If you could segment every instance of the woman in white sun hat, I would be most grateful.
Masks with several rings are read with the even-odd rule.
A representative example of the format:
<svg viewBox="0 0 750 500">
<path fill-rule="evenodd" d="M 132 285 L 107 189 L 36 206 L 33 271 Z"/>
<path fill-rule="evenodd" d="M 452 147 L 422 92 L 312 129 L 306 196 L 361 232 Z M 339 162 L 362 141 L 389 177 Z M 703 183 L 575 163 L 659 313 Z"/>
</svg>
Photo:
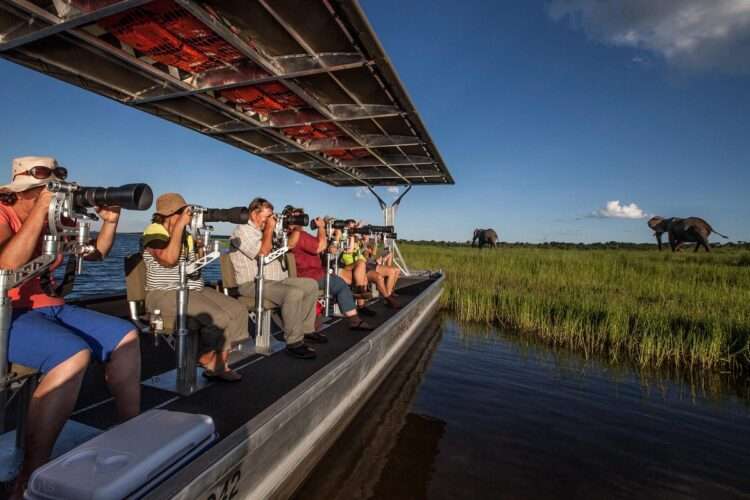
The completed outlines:
<svg viewBox="0 0 750 500">
<path fill-rule="evenodd" d="M 43 375 L 30 404 L 27 421 L 25 458 L 13 492 L 14 497 L 20 497 L 31 473 L 48 460 L 58 435 L 74 407 L 86 368 L 92 357 L 105 364 L 107 384 L 116 401 L 119 417 L 124 421 L 140 412 L 140 352 L 137 332 L 129 322 L 90 310 L 66 304 L 62 297 L 50 295 L 51 288 L 37 277 L 10 291 L 13 309 L 8 345 L 8 361 L 40 370 Z M 39 255 L 47 221 L 48 207 L 54 195 L 45 186 L 51 181 L 64 181 L 68 171 L 53 158 L 29 156 L 13 159 L 11 183 L 0 187 L 0 269 L 17 269 Z M 107 255 L 113 243 L 120 212 L 119 207 L 97 207 L 102 224 L 94 244 L 97 251 L 88 259 L 98 260 Z M 54 267 L 61 263 L 59 258 Z"/>
</svg>

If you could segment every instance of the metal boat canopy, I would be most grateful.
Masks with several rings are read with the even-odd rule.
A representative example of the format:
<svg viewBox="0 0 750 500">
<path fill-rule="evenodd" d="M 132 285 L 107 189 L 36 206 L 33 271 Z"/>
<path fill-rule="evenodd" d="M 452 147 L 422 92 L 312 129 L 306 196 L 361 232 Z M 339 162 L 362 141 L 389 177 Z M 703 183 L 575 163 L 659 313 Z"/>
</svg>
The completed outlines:
<svg viewBox="0 0 750 500">
<path fill-rule="evenodd" d="M 450 184 L 454 181 L 357 1 L 347 0 L 0 0 L 0 56 L 12 61 L 203 133 L 300 173 L 335 186 L 354 186 Z"/>
</svg>

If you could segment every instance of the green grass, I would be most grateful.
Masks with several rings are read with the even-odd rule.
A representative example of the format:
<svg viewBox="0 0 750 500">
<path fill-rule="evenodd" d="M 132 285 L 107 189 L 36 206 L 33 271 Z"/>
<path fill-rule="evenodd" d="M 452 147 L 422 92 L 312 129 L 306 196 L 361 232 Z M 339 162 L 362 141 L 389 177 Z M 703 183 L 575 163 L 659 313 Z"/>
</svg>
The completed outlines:
<svg viewBox="0 0 750 500">
<path fill-rule="evenodd" d="M 501 248 L 493 250 L 403 244 L 401 249 L 410 267 L 445 270 L 447 278 L 441 305 L 460 321 L 476 321 L 499 325 L 538 336 L 549 342 L 578 349 L 587 354 L 604 354 L 615 360 L 627 357 L 642 366 L 735 369 L 750 365 L 750 252 L 722 249 L 708 254 L 657 252 L 653 250 L 590 250 L 531 248 Z"/>
</svg>

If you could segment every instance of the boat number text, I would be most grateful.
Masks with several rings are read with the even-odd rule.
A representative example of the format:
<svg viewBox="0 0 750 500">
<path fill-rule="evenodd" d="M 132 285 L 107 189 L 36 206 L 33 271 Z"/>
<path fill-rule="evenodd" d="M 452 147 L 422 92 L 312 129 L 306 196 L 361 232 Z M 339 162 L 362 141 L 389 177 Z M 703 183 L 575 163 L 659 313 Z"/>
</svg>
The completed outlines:
<svg viewBox="0 0 750 500">
<path fill-rule="evenodd" d="M 239 485 L 241 477 L 241 472 L 240 468 L 238 468 L 226 476 L 223 482 L 220 482 L 214 486 L 213 490 L 206 498 L 206 500 L 230 500 L 235 498 L 239 492 Z"/>
</svg>

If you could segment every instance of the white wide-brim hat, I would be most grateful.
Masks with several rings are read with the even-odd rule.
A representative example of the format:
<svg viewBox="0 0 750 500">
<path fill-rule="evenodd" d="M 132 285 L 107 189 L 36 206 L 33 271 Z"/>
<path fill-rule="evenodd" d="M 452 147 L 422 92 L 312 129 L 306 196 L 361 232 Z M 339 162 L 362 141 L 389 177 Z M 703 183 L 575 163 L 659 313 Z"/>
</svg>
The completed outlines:
<svg viewBox="0 0 750 500">
<path fill-rule="evenodd" d="M 37 156 L 27 156 L 12 159 L 12 174 L 11 183 L 0 186 L 0 191 L 22 192 L 27 190 L 46 185 L 51 181 L 62 181 L 53 174 L 47 179 L 35 179 L 32 175 L 25 173 L 35 166 L 41 166 L 53 169 L 60 166 L 55 158 L 51 157 Z"/>
</svg>

